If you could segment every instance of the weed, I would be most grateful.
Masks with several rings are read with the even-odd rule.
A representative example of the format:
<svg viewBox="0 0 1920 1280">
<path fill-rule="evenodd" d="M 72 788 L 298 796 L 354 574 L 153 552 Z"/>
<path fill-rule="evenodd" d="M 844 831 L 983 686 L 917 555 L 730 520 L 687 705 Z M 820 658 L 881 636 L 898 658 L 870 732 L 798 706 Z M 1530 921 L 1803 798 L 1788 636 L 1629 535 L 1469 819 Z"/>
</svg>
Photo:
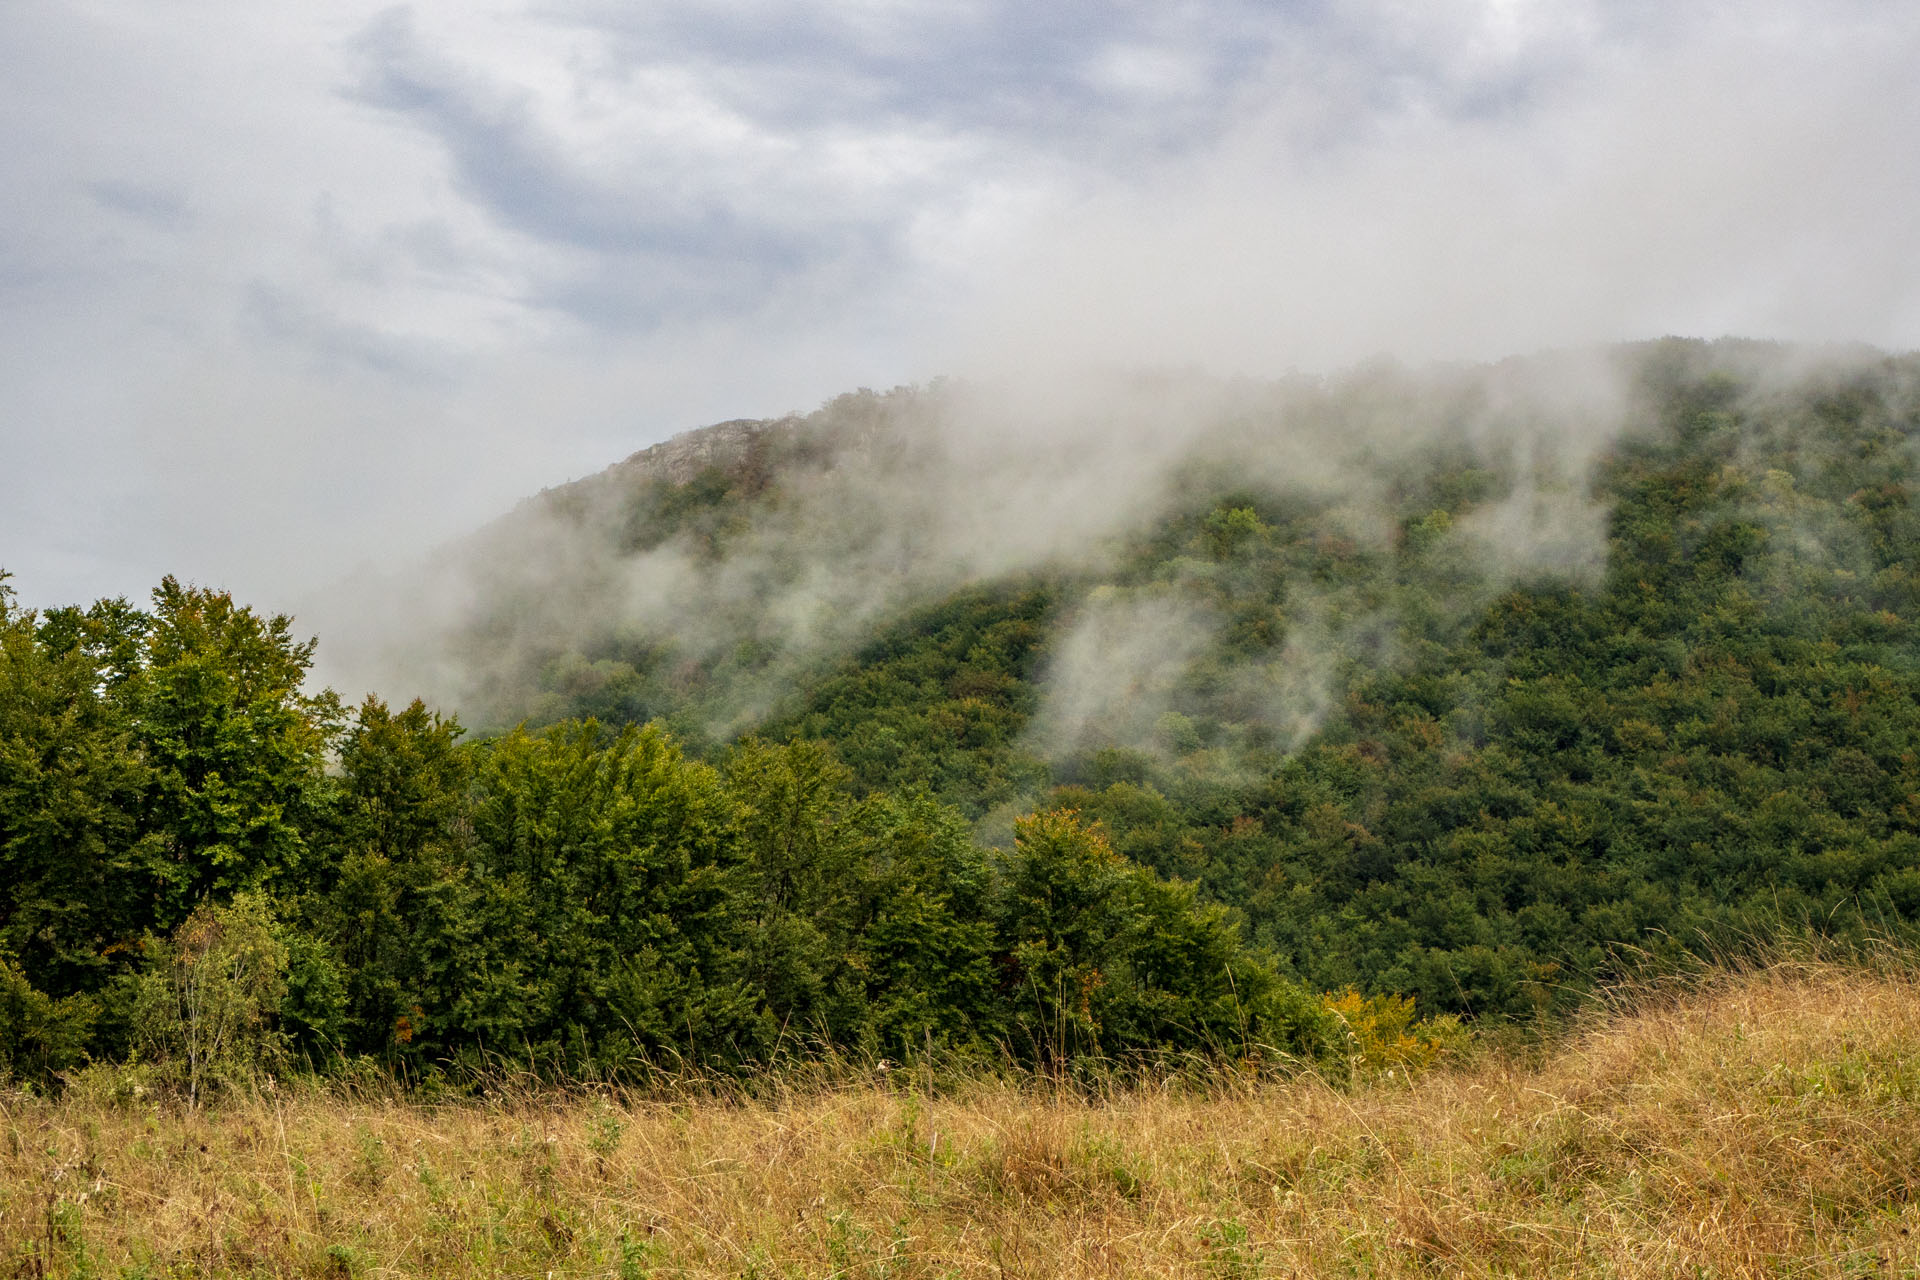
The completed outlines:
<svg viewBox="0 0 1920 1280">
<path fill-rule="evenodd" d="M 596 1160 L 598 1169 L 604 1173 L 608 1162 L 618 1151 L 627 1126 L 627 1120 L 602 1097 L 597 1100 L 593 1111 L 586 1122 L 588 1148 Z"/>
<path fill-rule="evenodd" d="M 1261 1273 L 1263 1254 L 1250 1245 L 1248 1228 L 1236 1218 L 1211 1222 L 1201 1233 L 1201 1243 L 1206 1252 L 1207 1272 L 1227 1280 L 1246 1280 Z"/>
<path fill-rule="evenodd" d="M 376 1192 L 385 1183 L 390 1161 L 386 1145 L 381 1137 L 366 1129 L 360 1128 L 355 1131 L 354 1138 L 357 1155 L 357 1163 L 350 1177 L 356 1185 Z"/>
</svg>

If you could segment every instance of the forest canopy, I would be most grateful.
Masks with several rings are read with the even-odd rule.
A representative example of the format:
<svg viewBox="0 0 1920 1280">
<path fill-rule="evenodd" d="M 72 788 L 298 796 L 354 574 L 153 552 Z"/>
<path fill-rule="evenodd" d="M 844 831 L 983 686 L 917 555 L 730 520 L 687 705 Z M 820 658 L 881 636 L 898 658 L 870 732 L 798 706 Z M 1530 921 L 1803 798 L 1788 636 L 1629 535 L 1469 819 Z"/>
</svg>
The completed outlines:
<svg viewBox="0 0 1920 1280">
<path fill-rule="evenodd" d="M 28 611 L 0 584 L 0 1053 L 15 1075 L 42 1079 L 81 1062 L 377 1064 L 418 1078 L 461 1066 L 607 1074 L 691 1065 L 741 1070 L 824 1049 L 895 1060 L 931 1052 L 1029 1064 L 1193 1051 L 1320 1061 L 1347 1051 L 1354 1008 L 1409 995 L 1423 1013 L 1516 1019 L 1554 1012 L 1626 966 L 1739 947 L 1794 929 L 1853 939 L 1904 932 L 1920 912 L 1920 523 L 1913 509 L 1920 369 L 1912 356 L 1808 362 L 1782 348 L 1668 341 L 1613 353 L 1628 385 L 1621 423 L 1571 462 L 1539 451 L 1554 424 L 1487 409 L 1500 371 L 1287 390 L 1271 423 L 1253 399 L 1167 462 L 1154 498 L 1080 542 L 983 566 L 901 539 L 875 482 L 921 484 L 930 392 L 860 397 L 548 494 L 477 541 L 476 560 L 520 534 L 547 579 L 505 569 L 437 645 L 469 677 L 454 709 L 313 691 L 314 641 L 218 591 L 166 579 L 147 601 Z M 1241 464 L 1303 421 L 1365 455 L 1336 476 Z M 610 583 L 658 583 L 667 557 L 675 575 L 658 599 L 714 601 L 699 617 L 606 611 Z M 828 560 L 868 575 L 858 607 L 821 573 Z M 794 625 L 802 585 L 839 623 Z M 1352 426 L 1416 419 L 1399 437 Z"/>
</svg>

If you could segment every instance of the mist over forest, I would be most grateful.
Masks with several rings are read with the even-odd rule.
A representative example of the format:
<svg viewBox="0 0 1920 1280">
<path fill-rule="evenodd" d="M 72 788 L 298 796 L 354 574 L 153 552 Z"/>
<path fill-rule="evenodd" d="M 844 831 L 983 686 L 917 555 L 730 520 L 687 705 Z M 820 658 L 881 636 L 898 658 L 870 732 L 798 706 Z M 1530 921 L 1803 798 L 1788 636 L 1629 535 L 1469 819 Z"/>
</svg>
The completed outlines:
<svg viewBox="0 0 1920 1280">
<path fill-rule="evenodd" d="M 485 729 L 588 715 L 615 722 L 665 721 L 689 741 L 716 745 L 804 714 L 821 683 L 867 662 L 874 645 L 956 598 L 1026 598 L 1040 629 L 1023 659 L 1016 753 L 1039 771 L 1109 749 L 1174 764 L 1168 726 L 1199 715 L 1214 768 L 1254 751 L 1290 753 L 1319 731 L 1357 671 L 1403 667 L 1425 643 L 1456 644 L 1509 589 L 1603 589 L 1617 554 L 1618 458 L 1673 430 L 1674 398 L 1708 385 L 1748 418 L 1740 454 L 1748 459 L 1799 429 L 1817 400 L 1851 384 L 1872 386 L 1893 423 L 1911 414 L 1910 366 L 1871 349 L 1671 340 L 1415 369 L 1384 359 L 1327 377 L 1221 379 L 1192 372 L 995 383 L 950 382 L 840 395 L 812 414 L 704 427 L 527 501 L 480 532 L 398 575 L 354 578 L 308 613 L 329 636 L 318 670 L 340 687 L 422 695 Z M 1794 531 L 1798 552 L 1858 557 Z"/>
<path fill-rule="evenodd" d="M 1327 378 L 1225 379 L 1192 372 L 959 382 L 842 394 L 811 415 L 720 424 L 648 449 L 587 479 L 545 492 L 423 566 L 387 579 L 359 578 L 311 614 L 332 637 L 322 666 L 346 686 L 417 689 L 487 725 L 541 717 L 541 687 L 600 688 L 636 719 L 679 714 L 681 727 L 729 737 L 767 715 L 808 671 L 847 655 L 876 626 L 967 585 L 1029 577 L 1061 583 L 1076 628 L 1058 646 L 1049 683 L 1060 691 L 1052 733 L 1075 736 L 1101 696 L 1089 664 L 1108 670 L 1115 690 L 1185 665 L 1225 622 L 1218 556 L 1178 557 L 1150 582 L 1123 582 L 1125 568 L 1170 521 L 1237 494 L 1373 553 L 1389 549 L 1430 471 L 1449 466 L 1471 473 L 1448 544 L 1485 591 L 1526 576 L 1593 577 L 1605 559 L 1605 507 L 1590 490 L 1596 454 L 1649 416 L 1643 351 L 1622 347 L 1412 370 L 1387 359 Z M 1288 667 L 1296 684 L 1346 642 L 1328 627 L 1391 628 L 1386 600 L 1340 609 L 1305 580 L 1291 583 Z M 1787 367 L 1820 355 L 1727 346 L 1720 364 Z M 1249 517 L 1218 537 L 1232 543 L 1267 526 Z M 400 608 L 364 608 L 385 591 Z"/>
<path fill-rule="evenodd" d="M 370 1061 L 407 1073 L 477 1072 L 512 1045 L 534 1071 L 623 1075 L 675 1061 L 745 1071 L 803 1053 L 947 1054 L 1044 1066 L 1175 1052 L 1337 1054 L 1349 997 L 1441 1044 L 1459 1019 L 1537 1021 L 1626 974 L 1812 934 L 1834 946 L 1907 936 L 1920 902 L 1920 664 L 1914 660 L 1920 359 L 1865 350 L 1670 340 L 1418 371 L 1382 361 L 1336 377 L 1264 382 L 1155 374 L 1040 390 L 955 383 L 843 395 L 806 417 L 720 423 L 538 496 L 409 572 L 340 588 L 330 634 L 170 577 L 143 604 L 123 599 L 0 615 L 0 844 L 9 886 L 0 926 L 12 1069 L 54 1074 L 90 1057 L 153 1063 L 212 1089 L 188 1019 L 201 969 L 244 975 L 233 1071 L 291 1052 L 328 1071 Z"/>
</svg>

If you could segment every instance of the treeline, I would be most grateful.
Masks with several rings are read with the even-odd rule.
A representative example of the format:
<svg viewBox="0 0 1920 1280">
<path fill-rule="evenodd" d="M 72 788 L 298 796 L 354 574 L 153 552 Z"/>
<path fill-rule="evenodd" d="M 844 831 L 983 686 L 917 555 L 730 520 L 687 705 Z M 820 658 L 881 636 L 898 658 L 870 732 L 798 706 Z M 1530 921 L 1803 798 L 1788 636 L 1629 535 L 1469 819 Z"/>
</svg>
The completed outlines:
<svg viewBox="0 0 1920 1280">
<path fill-rule="evenodd" d="M 1324 1057 L 1344 1032 L 1328 1009 L 1243 946 L 1225 911 L 1119 857 L 1099 830 L 1062 811 L 1026 818 L 1010 852 L 983 851 L 960 814 L 920 792 L 854 794 L 850 775 L 820 743 L 742 741 L 711 763 L 688 757 L 664 730 L 570 722 L 466 745 L 456 722 L 416 703 L 397 712 L 374 698 L 349 711 L 332 695 L 301 692 L 314 646 L 220 593 L 165 581 L 144 611 L 118 600 L 36 614 L 16 607 L 0 582 L 0 1065 L 31 1079 L 92 1059 L 175 1063 L 193 1089 L 222 1064 L 273 1049 L 281 1062 L 326 1068 L 368 1059 L 415 1077 L 457 1067 L 603 1075 L 667 1068 L 737 1069 L 825 1051 L 901 1059 L 928 1052 L 1036 1065 L 1168 1050 Z"/>
</svg>

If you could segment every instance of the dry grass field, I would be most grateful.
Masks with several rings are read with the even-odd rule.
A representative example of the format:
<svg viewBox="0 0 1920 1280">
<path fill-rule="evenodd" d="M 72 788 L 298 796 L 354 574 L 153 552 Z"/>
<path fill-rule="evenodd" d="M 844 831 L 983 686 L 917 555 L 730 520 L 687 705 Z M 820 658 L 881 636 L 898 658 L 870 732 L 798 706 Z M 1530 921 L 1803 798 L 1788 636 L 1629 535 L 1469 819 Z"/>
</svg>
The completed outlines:
<svg viewBox="0 0 1920 1280">
<path fill-rule="evenodd" d="M 1920 1276 L 1920 981 L 1903 972 L 1786 964 L 1618 1007 L 1544 1052 L 1503 1054 L 1337 1088 L 1311 1078 L 1086 1093 L 988 1080 L 927 1094 L 903 1077 L 762 1091 L 762 1097 L 535 1095 L 443 1106 L 315 1089 L 232 1099 L 202 1111 L 69 1095 L 56 1102 L 6 1095 L 0 1143 L 0 1270 L 29 1275 L 841 1276 L 862 1277 L 1585 1275 L 1630 1276 Z"/>
</svg>

